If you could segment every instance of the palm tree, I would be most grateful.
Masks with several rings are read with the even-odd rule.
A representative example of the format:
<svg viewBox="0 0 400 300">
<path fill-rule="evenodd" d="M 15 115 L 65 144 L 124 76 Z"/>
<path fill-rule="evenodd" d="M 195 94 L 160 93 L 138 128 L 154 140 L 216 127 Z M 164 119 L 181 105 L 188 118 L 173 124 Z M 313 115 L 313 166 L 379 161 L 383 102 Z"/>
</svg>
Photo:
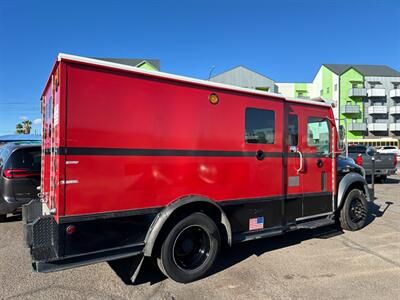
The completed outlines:
<svg viewBox="0 0 400 300">
<path fill-rule="evenodd" d="M 31 130 L 31 128 L 32 122 L 29 120 L 26 120 L 22 121 L 22 123 L 24 131 L 25 134 L 29 134 Z"/>
<path fill-rule="evenodd" d="M 22 124 L 21 123 L 17 123 L 19 124 L 16 124 L 16 134 L 22 134 L 24 133 L 24 129 Z"/>
</svg>

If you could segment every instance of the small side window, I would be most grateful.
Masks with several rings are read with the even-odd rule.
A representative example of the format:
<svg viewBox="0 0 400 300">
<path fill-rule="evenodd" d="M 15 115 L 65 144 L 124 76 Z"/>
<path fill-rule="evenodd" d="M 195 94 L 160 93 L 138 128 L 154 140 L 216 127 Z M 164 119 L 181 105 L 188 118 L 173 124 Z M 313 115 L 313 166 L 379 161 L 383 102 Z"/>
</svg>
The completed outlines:
<svg viewBox="0 0 400 300">
<path fill-rule="evenodd" d="M 307 124 L 307 144 L 311 147 L 315 147 L 318 154 L 327 155 L 329 154 L 330 144 L 330 131 L 328 121 L 324 119 L 316 117 L 309 117 Z"/>
<path fill-rule="evenodd" d="M 275 112 L 271 110 L 267 110 L 252 108 L 247 108 L 245 115 L 245 139 L 246 143 L 265 144 L 273 144 L 275 139 Z"/>
<path fill-rule="evenodd" d="M 288 145 L 291 146 L 297 146 L 298 144 L 298 116 L 296 115 L 289 115 L 288 120 Z"/>
</svg>

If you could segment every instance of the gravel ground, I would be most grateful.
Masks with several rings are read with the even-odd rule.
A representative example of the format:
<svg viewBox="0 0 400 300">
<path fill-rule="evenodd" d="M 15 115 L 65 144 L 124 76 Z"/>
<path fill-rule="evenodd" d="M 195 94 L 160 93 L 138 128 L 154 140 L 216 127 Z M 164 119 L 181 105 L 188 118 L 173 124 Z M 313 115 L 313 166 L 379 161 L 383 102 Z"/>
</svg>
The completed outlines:
<svg viewBox="0 0 400 300">
<path fill-rule="evenodd" d="M 263 299 L 400 299 L 400 176 L 391 176 L 386 184 L 376 184 L 375 202 L 373 206 L 369 225 L 359 232 L 342 232 L 333 227 L 299 231 L 282 236 L 240 244 L 224 251 L 220 257 L 219 264 L 213 274 L 202 280 L 186 285 L 178 284 L 162 276 L 150 263 L 146 264 L 141 274 L 141 283 L 137 285 L 125 284 L 117 266 L 105 263 L 49 274 L 36 274 L 31 271 L 28 250 L 23 247 L 21 219 L 15 217 L 0 225 L 0 299 L 211 299 L 246 299 L 250 298 Z"/>
</svg>

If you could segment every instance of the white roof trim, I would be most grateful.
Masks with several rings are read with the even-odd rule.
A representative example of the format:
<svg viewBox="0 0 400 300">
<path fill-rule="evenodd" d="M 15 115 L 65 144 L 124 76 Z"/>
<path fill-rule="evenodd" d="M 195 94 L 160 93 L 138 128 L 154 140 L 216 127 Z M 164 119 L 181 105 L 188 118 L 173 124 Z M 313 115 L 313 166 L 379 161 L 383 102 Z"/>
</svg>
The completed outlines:
<svg viewBox="0 0 400 300">
<path fill-rule="evenodd" d="M 202 85 L 219 88 L 249 93 L 259 95 L 276 97 L 277 98 L 286 99 L 292 101 L 310 104 L 312 105 L 329 106 L 329 104 L 293 98 L 286 98 L 280 94 L 256 90 L 235 86 L 224 84 L 203 80 L 177 75 L 161 72 L 157 71 L 157 72 L 117 63 L 90 58 L 67 54 L 59 53 L 58 57 L 58 61 L 67 60 L 81 62 L 101 66 L 113 68 L 123 70 L 154 76 L 162 78 L 172 79 L 180 81 Z"/>
<path fill-rule="evenodd" d="M 318 105 L 327 107 L 331 107 L 331 105 L 327 103 L 323 102 L 319 102 L 312 100 L 302 99 L 290 97 L 286 97 L 286 100 L 292 102 L 298 102 L 308 104 L 314 105 Z"/>
</svg>

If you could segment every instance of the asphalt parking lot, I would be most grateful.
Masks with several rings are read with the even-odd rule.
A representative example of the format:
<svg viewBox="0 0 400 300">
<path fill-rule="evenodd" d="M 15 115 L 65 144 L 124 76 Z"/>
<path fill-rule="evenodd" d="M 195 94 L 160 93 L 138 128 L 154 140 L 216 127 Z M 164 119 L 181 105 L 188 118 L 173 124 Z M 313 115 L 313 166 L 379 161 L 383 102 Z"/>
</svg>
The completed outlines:
<svg viewBox="0 0 400 300">
<path fill-rule="evenodd" d="M 327 227 L 323 229 L 293 232 L 283 236 L 239 244 L 229 249 L 225 249 L 220 258 L 219 264 L 213 274 L 202 280 L 186 285 L 179 284 L 163 277 L 149 262 L 142 271 L 139 285 L 126 284 L 119 265 L 105 263 L 49 274 L 36 274 L 31 271 L 28 250 L 23 247 L 22 236 L 22 226 L 20 218 L 15 217 L 0 225 L 0 299 L 212 299 L 357 299 L 400 299 L 400 176 L 391 176 L 386 184 L 376 184 L 375 200 L 368 226 L 359 232 L 342 232 L 333 227 Z"/>
</svg>

